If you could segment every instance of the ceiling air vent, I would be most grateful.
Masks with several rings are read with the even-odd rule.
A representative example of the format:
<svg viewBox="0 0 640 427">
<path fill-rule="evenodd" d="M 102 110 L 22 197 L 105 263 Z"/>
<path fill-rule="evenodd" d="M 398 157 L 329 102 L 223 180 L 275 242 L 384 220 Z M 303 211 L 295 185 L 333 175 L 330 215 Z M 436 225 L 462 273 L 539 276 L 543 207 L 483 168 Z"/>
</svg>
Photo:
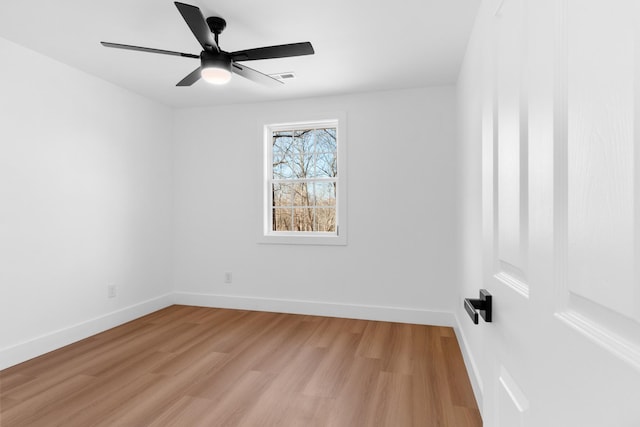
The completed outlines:
<svg viewBox="0 0 640 427">
<path fill-rule="evenodd" d="M 295 79 L 296 77 L 294 73 L 292 72 L 282 72 L 284 73 L 269 74 L 269 76 L 274 78 L 278 80 L 286 80 Z"/>
</svg>

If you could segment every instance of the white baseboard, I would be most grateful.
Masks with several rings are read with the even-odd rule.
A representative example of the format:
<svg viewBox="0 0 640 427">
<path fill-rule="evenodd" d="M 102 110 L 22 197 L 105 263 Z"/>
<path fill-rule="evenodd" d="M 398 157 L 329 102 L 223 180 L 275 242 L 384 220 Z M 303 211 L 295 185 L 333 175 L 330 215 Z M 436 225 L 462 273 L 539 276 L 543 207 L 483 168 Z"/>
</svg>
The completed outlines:
<svg viewBox="0 0 640 427">
<path fill-rule="evenodd" d="M 467 371 L 474 393 L 479 410 L 482 416 L 483 408 L 483 386 L 479 372 L 479 370 L 472 353 L 471 353 L 469 345 L 459 321 L 459 317 L 455 314 L 453 314 L 456 324 L 454 328 L 458 343 L 461 350 Z"/>
<path fill-rule="evenodd" d="M 236 309 L 312 315 L 335 317 L 408 323 L 452 327 L 456 326 L 456 320 L 452 312 L 385 306 L 379 306 L 348 304 L 302 300 L 280 299 L 226 295 L 220 295 L 179 292 L 175 292 L 174 297 L 175 304 L 208 307 Z"/>
<path fill-rule="evenodd" d="M 169 293 L 164 295 L 108 313 L 68 327 L 63 328 L 12 346 L 0 349 L 0 370 L 15 365 L 91 336 L 140 317 L 169 306 L 173 304 L 173 294 Z"/>
</svg>

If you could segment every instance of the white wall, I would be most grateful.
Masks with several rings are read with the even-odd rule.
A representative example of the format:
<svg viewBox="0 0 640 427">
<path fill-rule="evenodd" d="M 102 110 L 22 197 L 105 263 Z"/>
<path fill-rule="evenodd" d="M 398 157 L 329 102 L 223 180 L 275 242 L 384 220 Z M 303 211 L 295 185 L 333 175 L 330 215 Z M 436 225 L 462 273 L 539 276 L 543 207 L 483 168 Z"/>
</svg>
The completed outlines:
<svg viewBox="0 0 640 427">
<path fill-rule="evenodd" d="M 460 267 L 454 261 L 457 239 L 455 211 L 456 171 L 455 166 L 455 91 L 453 86 L 270 103 L 177 110 L 175 125 L 175 269 L 174 282 L 179 301 L 196 304 L 254 308 L 372 318 L 379 317 L 438 323 L 450 323 L 455 287 L 454 271 Z M 348 246 L 294 246 L 257 244 L 262 208 L 262 143 L 257 125 L 262 116 L 301 117 L 330 111 L 345 111 L 347 116 L 348 152 Z M 224 271 L 233 271 L 233 284 L 223 284 Z"/>
<path fill-rule="evenodd" d="M 172 217 L 171 174 L 171 110 L 0 38 L 2 62 L 0 69 L 0 368 L 107 328 L 163 304 L 158 298 L 170 291 L 170 231 Z M 107 299 L 107 282 L 113 282 L 118 288 L 118 298 Z"/>
</svg>

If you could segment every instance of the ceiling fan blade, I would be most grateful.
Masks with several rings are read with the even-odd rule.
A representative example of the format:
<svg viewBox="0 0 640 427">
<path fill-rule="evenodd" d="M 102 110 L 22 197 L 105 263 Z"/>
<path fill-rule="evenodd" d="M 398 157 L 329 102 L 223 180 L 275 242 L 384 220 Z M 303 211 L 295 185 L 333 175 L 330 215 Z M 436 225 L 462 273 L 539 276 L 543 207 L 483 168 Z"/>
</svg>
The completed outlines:
<svg viewBox="0 0 640 427">
<path fill-rule="evenodd" d="M 314 54 L 314 50 L 310 42 L 300 42 L 302 43 L 297 43 L 264 47 L 239 51 L 233 52 L 231 54 L 232 59 L 236 61 L 244 61 L 266 59 L 288 57 L 308 55 Z"/>
<path fill-rule="evenodd" d="M 199 67 L 189 74 L 179 82 L 176 86 L 190 86 L 200 79 L 201 77 L 201 68 Z"/>
<path fill-rule="evenodd" d="M 129 45 L 107 42 L 101 42 L 102 45 L 106 47 L 123 49 L 153 53 L 163 54 L 177 56 L 193 58 L 199 58 L 199 55 L 192 54 L 151 48 Z"/>
<path fill-rule="evenodd" d="M 284 82 L 262 73 L 258 71 L 244 65 L 245 64 L 240 64 L 232 63 L 232 71 L 237 74 L 250 80 L 260 83 L 274 86 L 278 86 L 284 84 Z"/>
<path fill-rule="evenodd" d="M 194 35 L 203 48 L 210 51 L 213 50 L 219 52 L 219 48 L 212 33 L 203 16 L 199 8 L 194 6 L 178 2 L 174 2 L 179 11 Z"/>
</svg>

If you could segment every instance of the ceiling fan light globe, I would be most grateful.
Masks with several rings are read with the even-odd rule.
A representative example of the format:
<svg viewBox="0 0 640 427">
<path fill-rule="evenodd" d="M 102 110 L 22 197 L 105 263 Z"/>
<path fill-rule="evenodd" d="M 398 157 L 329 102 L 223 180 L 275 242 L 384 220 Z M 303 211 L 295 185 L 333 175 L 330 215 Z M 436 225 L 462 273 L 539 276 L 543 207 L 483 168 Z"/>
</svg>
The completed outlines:
<svg viewBox="0 0 640 427">
<path fill-rule="evenodd" d="M 209 67 L 201 69 L 201 74 L 202 79 L 211 84 L 219 85 L 223 85 L 228 83 L 231 79 L 231 72 L 227 69 L 215 67 Z"/>
</svg>

